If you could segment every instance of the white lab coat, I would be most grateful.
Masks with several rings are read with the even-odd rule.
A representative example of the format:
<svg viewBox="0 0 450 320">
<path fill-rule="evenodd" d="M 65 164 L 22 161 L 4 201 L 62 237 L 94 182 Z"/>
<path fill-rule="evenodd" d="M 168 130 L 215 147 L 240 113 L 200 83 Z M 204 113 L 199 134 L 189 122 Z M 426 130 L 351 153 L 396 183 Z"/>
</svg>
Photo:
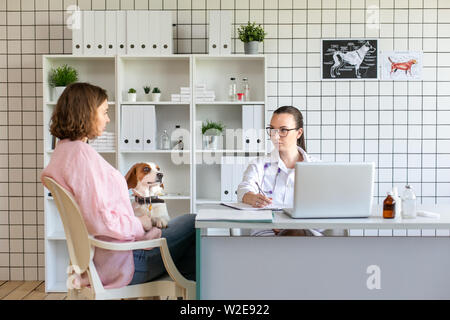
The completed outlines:
<svg viewBox="0 0 450 320">
<path fill-rule="evenodd" d="M 242 202 L 243 195 L 249 192 L 259 193 L 258 184 L 268 197 L 272 197 L 272 206 L 280 208 L 292 208 L 294 203 L 293 199 L 294 195 L 294 185 L 295 169 L 288 169 L 279 156 L 278 150 L 274 149 L 268 156 L 259 157 L 251 161 L 244 173 L 242 182 L 239 184 L 237 192 L 238 201 Z M 309 156 L 301 147 L 297 147 L 305 162 L 315 162 L 320 161 Z M 313 235 L 321 236 L 321 230 L 310 230 Z M 266 230 L 257 234 L 262 235 L 271 235 L 271 231 Z"/>
</svg>

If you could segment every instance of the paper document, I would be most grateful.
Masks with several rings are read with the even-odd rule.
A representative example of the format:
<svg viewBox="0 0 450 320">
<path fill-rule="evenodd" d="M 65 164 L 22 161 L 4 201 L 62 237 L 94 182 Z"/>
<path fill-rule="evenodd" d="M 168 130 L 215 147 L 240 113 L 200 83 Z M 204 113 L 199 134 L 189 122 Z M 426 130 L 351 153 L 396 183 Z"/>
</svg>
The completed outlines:
<svg viewBox="0 0 450 320">
<path fill-rule="evenodd" d="M 248 204 L 240 202 L 236 202 L 238 203 L 221 203 L 221 205 L 225 206 L 239 210 L 253 210 L 251 211 L 260 210 L 281 210 L 283 209 L 272 205 L 260 208 L 256 208 Z"/>
<path fill-rule="evenodd" d="M 223 221 L 249 222 L 273 222 L 273 217 L 271 210 L 240 211 L 217 209 L 200 209 L 197 214 L 196 220 Z"/>
</svg>

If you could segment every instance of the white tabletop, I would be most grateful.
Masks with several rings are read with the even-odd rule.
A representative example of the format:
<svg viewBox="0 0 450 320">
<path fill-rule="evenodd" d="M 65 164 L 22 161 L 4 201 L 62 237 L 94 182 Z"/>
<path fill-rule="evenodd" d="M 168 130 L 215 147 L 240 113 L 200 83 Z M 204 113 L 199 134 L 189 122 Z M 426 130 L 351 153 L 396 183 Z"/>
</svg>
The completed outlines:
<svg viewBox="0 0 450 320">
<path fill-rule="evenodd" d="M 440 214 L 440 218 L 433 218 L 419 217 L 412 219 L 403 219 L 398 215 L 393 219 L 383 219 L 382 214 L 382 205 L 374 205 L 371 216 L 367 218 L 333 219 L 294 219 L 282 212 L 274 212 L 274 218 L 272 223 L 225 222 L 223 221 L 195 221 L 195 228 L 225 228 L 268 229 L 274 228 L 277 229 L 369 229 L 450 229 L 450 205 L 418 205 L 418 210 L 434 212 Z M 225 210 L 235 210 L 219 205 L 206 205 L 201 207 L 203 210 L 207 208 Z"/>
</svg>

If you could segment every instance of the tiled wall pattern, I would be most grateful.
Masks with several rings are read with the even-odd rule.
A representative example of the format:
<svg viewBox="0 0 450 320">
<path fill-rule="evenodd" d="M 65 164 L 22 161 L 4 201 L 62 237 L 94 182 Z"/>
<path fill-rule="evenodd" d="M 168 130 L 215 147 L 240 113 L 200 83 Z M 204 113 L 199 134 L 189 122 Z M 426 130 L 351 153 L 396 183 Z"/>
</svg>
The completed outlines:
<svg viewBox="0 0 450 320">
<path fill-rule="evenodd" d="M 171 10 L 174 16 L 174 47 L 176 53 L 205 53 L 207 46 L 207 9 L 232 10 L 235 32 L 232 53 L 243 53 L 243 45 L 236 37 L 237 26 L 250 20 L 262 24 L 269 35 L 260 49 L 268 56 L 268 90 L 270 111 L 281 105 L 295 105 L 303 112 L 306 122 L 307 149 L 311 154 L 324 160 L 341 161 L 375 161 L 377 165 L 376 194 L 381 200 L 394 184 L 400 187 L 410 182 L 423 203 L 450 203 L 450 0 L 123 0 L 0 0 L 0 280 L 31 280 L 44 278 L 44 237 L 42 189 L 38 178 L 43 165 L 42 144 L 42 54 L 71 54 L 71 32 L 65 26 L 65 9 L 70 5 L 77 5 L 83 10 Z M 423 81 L 320 81 L 320 38 L 379 38 L 379 50 L 424 50 Z"/>
</svg>

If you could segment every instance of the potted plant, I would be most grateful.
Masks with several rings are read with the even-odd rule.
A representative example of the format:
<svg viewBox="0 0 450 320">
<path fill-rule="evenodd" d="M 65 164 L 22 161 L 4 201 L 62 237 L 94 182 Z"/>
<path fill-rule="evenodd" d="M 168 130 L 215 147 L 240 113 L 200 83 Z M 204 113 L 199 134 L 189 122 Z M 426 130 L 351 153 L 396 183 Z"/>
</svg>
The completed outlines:
<svg viewBox="0 0 450 320">
<path fill-rule="evenodd" d="M 245 54 L 258 54 L 258 50 L 259 42 L 262 42 L 267 34 L 261 26 L 262 25 L 256 25 L 253 21 L 253 23 L 248 22 L 248 25 L 241 25 L 238 29 L 239 39 L 244 42 L 244 46 Z"/>
<path fill-rule="evenodd" d="M 150 93 L 151 87 L 149 86 L 145 86 L 143 87 L 145 94 L 145 100 L 147 101 L 151 101 L 150 98 Z"/>
<path fill-rule="evenodd" d="M 202 123 L 203 146 L 203 148 L 209 150 L 213 150 L 217 149 L 217 145 L 218 137 L 221 136 L 225 127 L 226 126 L 222 124 L 223 123 L 206 120 L 206 122 Z"/>
<path fill-rule="evenodd" d="M 156 88 L 153 88 L 152 93 L 152 101 L 157 102 L 161 101 L 160 100 L 161 92 L 159 88 L 158 87 L 154 87 Z"/>
<path fill-rule="evenodd" d="M 76 69 L 66 64 L 59 67 L 51 69 L 50 74 L 49 80 L 49 84 L 54 88 L 54 95 L 53 97 L 56 102 L 66 87 L 66 86 L 77 81 L 78 81 L 78 73 Z"/>
<path fill-rule="evenodd" d="M 136 90 L 134 88 L 130 88 L 128 91 L 128 101 L 131 102 L 136 102 Z"/>
</svg>

